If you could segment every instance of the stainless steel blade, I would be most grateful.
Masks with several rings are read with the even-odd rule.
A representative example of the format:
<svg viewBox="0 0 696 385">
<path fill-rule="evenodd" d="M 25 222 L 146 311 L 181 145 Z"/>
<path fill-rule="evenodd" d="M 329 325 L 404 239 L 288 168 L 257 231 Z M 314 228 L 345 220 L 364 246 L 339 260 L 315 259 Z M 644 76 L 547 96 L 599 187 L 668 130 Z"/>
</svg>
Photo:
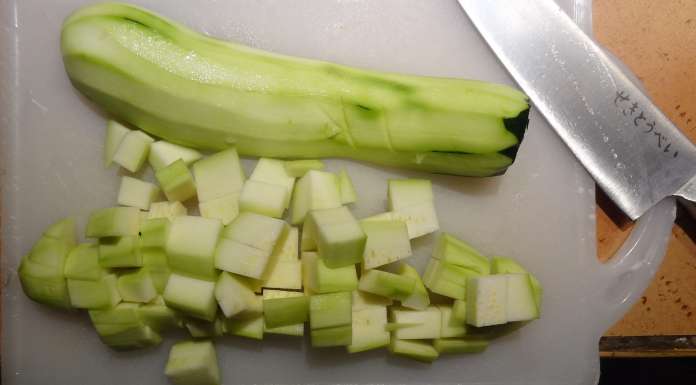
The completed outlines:
<svg viewBox="0 0 696 385">
<path fill-rule="evenodd" d="M 634 220 L 653 205 L 668 196 L 677 195 L 692 201 L 696 200 L 696 148 L 642 92 L 602 50 L 599 46 L 578 27 L 553 0 L 458 0 L 462 7 L 492 49 L 533 102 L 609 197 Z"/>
</svg>

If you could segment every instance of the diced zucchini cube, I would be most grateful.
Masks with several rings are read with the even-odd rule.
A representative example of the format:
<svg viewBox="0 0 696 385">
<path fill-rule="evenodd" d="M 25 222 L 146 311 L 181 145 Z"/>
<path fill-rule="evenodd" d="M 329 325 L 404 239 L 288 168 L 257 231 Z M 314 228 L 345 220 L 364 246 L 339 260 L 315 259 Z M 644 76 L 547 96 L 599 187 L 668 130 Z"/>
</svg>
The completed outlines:
<svg viewBox="0 0 696 385">
<path fill-rule="evenodd" d="M 528 321 L 539 317 L 539 312 L 535 298 L 531 276 L 528 274 L 506 274 L 507 279 L 506 312 L 508 322 L 523 321 Z"/>
<path fill-rule="evenodd" d="M 241 312 L 237 318 L 251 318 L 263 315 L 263 296 L 257 293 L 248 308 Z M 249 284 L 252 288 L 254 280 L 247 278 L 250 282 Z"/>
<path fill-rule="evenodd" d="M 458 299 L 454 301 L 452 308 L 452 318 L 458 322 L 465 323 L 466 321 L 466 301 L 464 300 Z"/>
<path fill-rule="evenodd" d="M 105 237 L 99 239 L 99 263 L 102 268 L 115 268 L 138 267 L 142 266 L 142 256 L 140 250 L 140 239 L 136 234 L 135 236 Z"/>
<path fill-rule="evenodd" d="M 260 280 L 263 276 L 270 259 L 270 252 L 258 249 L 240 242 L 224 238 L 219 241 L 214 257 L 215 267 L 221 270 Z"/>
<path fill-rule="evenodd" d="M 109 274 L 96 281 L 92 280 L 86 280 L 68 279 L 67 282 L 71 305 L 75 308 L 88 309 L 106 309 L 114 307 L 121 301 L 121 297 L 117 288 L 117 277 L 113 274 Z"/>
<path fill-rule="evenodd" d="M 442 323 L 441 316 L 441 312 L 436 306 L 431 306 L 423 310 L 416 310 L 401 308 L 392 308 L 390 311 L 390 321 L 396 324 L 405 325 L 410 325 L 395 329 L 393 337 L 397 339 L 433 339 L 441 337 L 441 327 Z"/>
<path fill-rule="evenodd" d="M 94 211 L 89 217 L 86 229 L 86 236 L 93 238 L 108 237 L 129 236 L 138 235 L 140 223 L 140 210 L 134 207 L 113 207 Z"/>
<path fill-rule="evenodd" d="M 492 258 L 491 265 L 491 274 L 526 274 L 529 272 L 512 258 L 502 257 L 497 256 Z M 543 293 L 543 289 L 538 279 L 534 275 L 530 274 L 529 277 L 531 282 L 532 288 L 537 306 L 537 311 L 541 312 L 541 306 Z"/>
<path fill-rule="evenodd" d="M 141 268 L 134 271 L 125 273 L 118 277 L 118 291 L 121 297 L 124 301 L 146 303 L 151 301 L 157 297 L 157 292 L 149 272 L 147 268 Z"/>
<path fill-rule="evenodd" d="M 121 325 L 136 324 L 140 323 L 140 319 L 138 317 L 137 311 L 141 304 L 123 302 L 112 308 L 100 310 L 90 310 L 89 313 L 90 318 L 93 324 L 108 324 Z"/>
<path fill-rule="evenodd" d="M 263 340 L 264 328 L 264 316 L 260 314 L 247 318 L 233 318 L 225 320 L 225 326 L 228 334 L 248 338 L 259 340 Z"/>
<path fill-rule="evenodd" d="M 389 210 L 393 211 L 397 211 L 403 208 L 424 202 L 433 201 L 434 198 L 432 190 L 432 184 L 430 180 L 422 179 L 393 179 L 388 181 L 388 198 Z"/>
<path fill-rule="evenodd" d="M 357 273 L 354 265 L 345 266 L 337 268 L 331 268 L 327 266 L 323 258 L 312 252 L 303 253 L 303 258 L 307 259 L 308 274 L 307 281 L 308 288 L 314 293 L 330 293 L 355 290 L 358 286 L 358 282 Z"/>
<path fill-rule="evenodd" d="M 306 214 L 313 210 L 317 210 L 340 207 L 342 203 L 338 178 L 335 174 L 323 171 L 309 170 L 296 184 L 292 199 L 291 224 L 299 224 L 304 222 Z"/>
<path fill-rule="evenodd" d="M 119 205 L 134 207 L 144 210 L 148 210 L 152 202 L 156 199 L 159 194 L 159 189 L 156 185 L 128 176 L 122 176 L 117 200 Z"/>
<path fill-rule="evenodd" d="M 278 261 L 289 262 L 299 261 L 299 231 L 297 227 L 289 227 L 287 233 L 286 231 L 285 236 L 280 238 L 276 247 L 277 251 L 277 257 Z"/>
<path fill-rule="evenodd" d="M 183 312 L 194 317 L 204 319 L 210 321 L 214 320 L 217 312 L 217 304 L 215 296 L 215 282 L 208 281 L 172 273 L 170 276 L 163 294 L 163 298 L 167 306 Z"/>
<path fill-rule="evenodd" d="M 269 327 L 267 323 L 265 323 L 264 330 L 265 333 L 295 336 L 304 336 L 304 322 L 300 323 L 277 327 Z M 266 289 L 263 290 L 263 297 L 264 303 L 266 300 L 299 297 L 304 297 L 304 293 L 293 291 Z M 305 322 L 308 313 L 305 310 Z M 305 297 L 308 301 L 309 297 Z"/>
<path fill-rule="evenodd" d="M 180 159 L 182 160 L 188 165 L 202 158 L 202 154 L 196 150 L 175 144 L 164 141 L 158 141 L 151 144 L 148 159 L 149 163 L 155 171 L 159 170 L 166 167 L 172 163 Z"/>
<path fill-rule="evenodd" d="M 408 308 L 418 310 L 425 310 L 430 304 L 429 295 L 425 286 L 423 283 L 417 270 L 408 264 L 402 263 L 399 268 L 399 275 L 410 277 L 416 280 L 416 283 L 412 294 L 401 300 L 401 305 Z"/>
<path fill-rule="evenodd" d="M 437 307 L 441 313 L 441 334 L 440 338 L 444 338 L 459 337 L 466 335 L 466 327 L 465 322 L 459 320 L 453 316 L 453 311 L 452 306 L 448 305 L 438 305 Z"/>
<path fill-rule="evenodd" d="M 409 340 L 400 340 L 392 337 L 389 349 L 392 354 L 393 354 L 402 356 L 426 363 L 431 363 L 439 357 L 438 351 L 429 343 L 421 341 Z"/>
<path fill-rule="evenodd" d="M 31 262 L 43 265 L 57 268 L 60 272 L 63 269 L 69 252 L 69 248 L 63 240 L 42 236 L 32 248 L 28 258 Z"/>
<path fill-rule="evenodd" d="M 206 340 L 204 341 L 185 341 L 174 344 L 171 349 L 165 369 L 165 374 L 174 385 L 220 385 L 220 375 L 215 348 L 211 341 Z"/>
<path fill-rule="evenodd" d="M 148 215 L 148 219 L 161 218 L 166 218 L 172 220 L 178 216 L 184 216 L 188 214 L 188 210 L 182 203 L 177 201 L 173 202 L 163 201 L 165 202 L 155 202 L 151 203 L 150 208 Z"/>
<path fill-rule="evenodd" d="M 452 338 L 450 339 L 437 339 L 433 341 L 434 348 L 441 354 L 479 353 L 485 351 L 490 343 L 486 340 L 480 339 L 468 339 Z"/>
<path fill-rule="evenodd" d="M 300 336 L 298 337 L 304 336 L 304 324 L 296 324 L 292 325 L 284 326 L 274 328 L 270 328 L 264 325 L 264 333 L 271 334 L 275 334 L 291 336 Z"/>
<path fill-rule="evenodd" d="M 403 300 L 407 298 L 414 292 L 416 285 L 416 279 L 412 277 L 404 276 L 378 270 L 370 270 L 361 276 L 358 286 L 359 290 L 397 300 Z"/>
<path fill-rule="evenodd" d="M 63 242 L 66 247 L 70 248 L 74 247 L 77 243 L 77 236 L 75 220 L 69 217 L 61 220 L 55 223 L 50 226 L 44 231 L 43 236 L 44 237 L 52 238 Z"/>
<path fill-rule="evenodd" d="M 352 312 L 351 308 L 352 296 L 351 292 L 340 292 L 338 293 L 322 294 L 312 295 L 310 298 L 310 325 L 312 330 L 340 326 L 350 326 L 352 321 Z"/>
<path fill-rule="evenodd" d="M 472 270 L 458 266 L 445 263 L 431 257 L 428 263 L 426 270 L 423 276 L 423 280 L 426 286 L 435 293 L 456 299 L 464 299 L 467 291 L 467 278 L 472 277 L 479 276 L 480 274 Z"/>
<path fill-rule="evenodd" d="M 94 325 L 97 332 L 102 342 L 106 345 L 117 350 L 125 350 L 140 349 L 158 345 L 161 341 L 161 336 L 150 327 L 141 323 L 130 325 L 115 325 L 111 324 L 99 325 Z"/>
<path fill-rule="evenodd" d="M 263 284 L 263 287 L 279 289 L 291 289 L 298 290 L 302 288 L 302 266 L 300 260 L 297 259 L 292 261 L 282 260 L 277 261 L 273 266 L 266 280 Z"/>
<path fill-rule="evenodd" d="M 134 130 L 127 133 L 119 144 L 112 158 L 113 161 L 129 171 L 135 173 L 141 168 L 148 156 L 150 145 L 155 141 L 151 137 L 141 131 Z"/>
<path fill-rule="evenodd" d="M 225 322 L 222 318 L 217 318 L 212 322 L 193 318 L 189 318 L 183 322 L 185 327 L 193 338 L 209 338 L 221 336 L 225 333 Z"/>
<path fill-rule="evenodd" d="M 120 144 L 126 136 L 131 130 L 117 122 L 110 120 L 107 124 L 104 147 L 104 151 L 103 155 L 104 165 L 106 167 L 110 166 L 113 162 L 113 158 Z"/>
<path fill-rule="evenodd" d="M 301 177 L 305 175 L 308 171 L 313 170 L 323 170 L 325 167 L 324 163 L 320 160 L 295 160 L 293 161 L 285 161 L 284 163 L 287 174 L 292 177 Z"/>
<path fill-rule="evenodd" d="M 463 267 L 474 271 L 482 275 L 486 275 L 490 274 L 490 265 L 488 259 L 477 252 L 473 247 L 462 241 L 447 233 L 443 233 L 439 238 L 433 253 L 433 258 L 449 264 Z"/>
<path fill-rule="evenodd" d="M 324 260 L 327 266 L 335 268 L 356 264 L 362 261 L 364 251 L 367 237 L 349 210 L 345 207 L 337 207 L 339 208 L 317 210 L 311 211 L 308 215 L 308 221 L 307 228 L 315 239 L 317 243 L 319 254 Z"/>
<path fill-rule="evenodd" d="M 200 202 L 204 202 L 231 194 L 240 194 L 245 178 L 245 175 L 240 163 L 237 151 L 233 148 L 231 148 L 212 155 L 198 161 L 193 164 L 193 173 L 195 178 L 198 198 Z"/>
<path fill-rule="evenodd" d="M 232 317 L 240 313 L 253 307 L 256 300 L 256 296 L 253 290 L 251 289 L 247 279 L 223 271 L 219 276 L 215 286 L 215 296 L 219 306 L 227 318 Z"/>
<path fill-rule="evenodd" d="M 265 324 L 268 328 L 273 328 L 305 323 L 308 317 L 309 297 L 305 296 L 301 293 L 297 296 L 290 296 L 283 298 L 264 298 L 263 305 Z"/>
<path fill-rule="evenodd" d="M 65 277 L 69 279 L 88 280 L 96 281 L 106 274 L 106 272 L 99 264 L 99 250 L 98 245 L 85 243 L 79 245 L 70 251 L 65 262 L 64 271 Z"/>
<path fill-rule="evenodd" d="M 311 290 L 310 286 L 310 277 L 314 275 L 313 269 L 315 268 L 314 259 L 318 256 L 313 252 L 302 252 L 300 261 L 302 266 L 302 285 L 305 295 L 309 295 L 316 294 Z"/>
<path fill-rule="evenodd" d="M 356 311 L 354 304 L 352 315 L 352 339 L 351 344 L 347 346 L 348 352 L 355 353 L 388 346 L 390 341 L 390 334 L 385 328 L 387 324 L 387 310 L 386 306 L 377 306 L 373 305 Z"/>
<path fill-rule="evenodd" d="M 182 327 L 181 317 L 176 312 L 165 305 L 161 297 L 158 297 L 161 302 L 155 301 L 138 307 L 137 312 L 139 319 L 158 333 L 176 329 Z"/>
<path fill-rule="evenodd" d="M 293 190 L 295 178 L 287 173 L 284 161 L 267 158 L 260 158 L 254 170 L 249 178 L 250 181 L 255 181 L 273 185 L 285 187 L 288 194 L 284 194 L 285 198 L 283 204 L 283 208 L 288 208 Z"/>
<path fill-rule="evenodd" d="M 352 325 L 343 325 L 341 326 L 330 327 L 319 329 L 313 329 L 310 331 L 311 339 L 311 343 L 313 347 L 323 347 L 346 346 L 350 345 L 352 342 Z"/>
<path fill-rule="evenodd" d="M 289 230 L 289 226 L 282 220 L 262 215 L 247 212 L 243 212 L 229 225 L 225 229 L 223 236 L 228 239 L 234 240 L 263 251 L 273 252 L 276 246 Z"/>
<path fill-rule="evenodd" d="M 313 235 L 312 235 L 310 230 L 305 222 L 303 226 L 301 235 L 300 246 L 300 250 L 304 252 L 305 251 L 317 251 L 317 245 Z"/>
<path fill-rule="evenodd" d="M 239 200 L 239 207 L 241 211 L 257 213 L 275 218 L 281 218 L 285 210 L 288 197 L 288 191 L 287 186 L 271 184 L 250 179 L 243 186 Z"/>
<path fill-rule="evenodd" d="M 411 256 L 412 252 L 406 224 L 400 221 L 361 221 L 360 225 L 367 237 L 363 258 L 364 269 L 371 269 L 397 261 Z"/>
<path fill-rule="evenodd" d="M 180 159 L 159 170 L 155 174 L 156 178 L 160 185 L 165 195 L 169 201 L 176 201 L 183 202 L 196 196 L 196 186 L 192 175 L 183 160 Z"/>
<path fill-rule="evenodd" d="M 24 293 L 31 299 L 37 302 L 51 306 L 63 308 L 69 308 L 71 307 L 69 294 L 62 266 L 47 266 L 30 261 L 27 256 L 22 258 L 18 271 L 18 274 Z"/>
<path fill-rule="evenodd" d="M 174 271 L 208 279 L 214 279 L 216 275 L 214 255 L 220 234 L 222 230 L 222 223 L 218 220 L 192 216 L 181 216 L 174 219 L 171 224 L 166 244 L 166 250 L 170 267 Z"/>
<path fill-rule="evenodd" d="M 462 285 L 448 281 L 444 280 L 439 280 L 434 282 L 429 285 L 426 285 L 430 291 L 437 294 L 454 299 L 465 299 L 467 291 L 466 285 Z"/>
<path fill-rule="evenodd" d="M 299 232 L 296 227 L 290 227 L 278 241 L 271 256 L 264 275 L 263 287 L 282 289 L 294 289 L 298 290 L 302 288 L 302 268 L 298 256 Z"/>
<path fill-rule="evenodd" d="M 506 309 L 507 303 L 507 277 L 504 275 L 491 275 L 487 276 L 471 277 L 467 279 L 467 293 L 466 300 L 467 308 L 466 312 L 467 320 L 467 324 L 478 327 L 502 324 L 508 322 Z"/>
<path fill-rule="evenodd" d="M 385 297 L 364 292 L 359 290 L 352 291 L 352 312 L 360 311 L 365 309 L 374 308 L 380 308 L 390 306 L 393 304 L 393 300 Z"/>
<path fill-rule="evenodd" d="M 143 265 L 148 270 L 156 290 L 160 294 L 164 292 L 171 270 L 169 269 L 168 258 L 165 252 L 161 249 L 156 249 L 150 248 L 141 250 Z"/>
<path fill-rule="evenodd" d="M 341 204 L 348 204 L 353 203 L 357 201 L 357 194 L 354 187 L 350 177 L 345 170 L 340 170 L 342 171 L 338 174 L 341 199 Z"/>
<path fill-rule="evenodd" d="M 141 248 L 159 248 L 164 249 L 168 237 L 170 225 L 170 220 L 166 218 L 155 218 L 151 219 L 147 219 L 143 221 L 140 228 L 141 240 Z"/>
<path fill-rule="evenodd" d="M 410 240 L 439 230 L 439 224 L 436 212 L 435 207 L 432 201 L 428 201 L 401 208 L 392 212 L 392 219 L 402 221 L 406 223 Z"/>
<path fill-rule="evenodd" d="M 405 223 L 405 222 L 397 218 L 396 217 L 393 212 L 390 211 L 378 214 L 368 217 L 362 219 L 361 222 L 376 221 L 400 221 Z"/>
<path fill-rule="evenodd" d="M 224 196 L 199 203 L 199 210 L 202 216 L 206 218 L 219 219 L 223 225 L 227 225 L 235 219 L 239 213 L 239 195 L 235 193 Z"/>
</svg>

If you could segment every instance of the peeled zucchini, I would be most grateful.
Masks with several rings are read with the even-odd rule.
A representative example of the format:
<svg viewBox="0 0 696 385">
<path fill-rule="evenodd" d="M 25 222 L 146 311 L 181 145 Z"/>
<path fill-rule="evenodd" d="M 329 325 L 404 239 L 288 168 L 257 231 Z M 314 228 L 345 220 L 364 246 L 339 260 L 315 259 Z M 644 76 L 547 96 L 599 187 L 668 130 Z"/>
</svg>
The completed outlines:
<svg viewBox="0 0 696 385">
<path fill-rule="evenodd" d="M 66 72 L 75 87 L 117 118 L 173 143 L 194 148 L 219 150 L 235 145 L 240 154 L 279 158 L 345 157 L 391 166 L 458 175 L 485 176 L 502 174 L 513 161 L 527 124 L 529 106 L 525 94 L 506 86 L 469 80 L 400 75 L 353 68 L 331 63 L 283 56 L 208 37 L 139 7 L 118 3 L 102 3 L 82 8 L 66 19 L 62 30 L 61 47 Z"/>
</svg>

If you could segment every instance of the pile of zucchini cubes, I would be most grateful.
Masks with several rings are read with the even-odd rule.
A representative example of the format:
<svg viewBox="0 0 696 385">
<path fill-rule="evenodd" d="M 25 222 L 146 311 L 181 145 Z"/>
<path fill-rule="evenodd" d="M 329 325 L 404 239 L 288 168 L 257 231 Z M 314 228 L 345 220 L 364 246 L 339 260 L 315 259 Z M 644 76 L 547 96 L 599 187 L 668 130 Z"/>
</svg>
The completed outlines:
<svg viewBox="0 0 696 385">
<path fill-rule="evenodd" d="M 131 172 L 138 172 L 147 161 L 154 170 L 157 184 L 123 175 L 118 196 L 118 206 L 96 210 L 89 217 L 85 235 L 94 241 L 77 245 L 75 222 L 68 218 L 52 225 L 21 261 L 19 275 L 25 294 L 37 302 L 61 308 L 86 309 L 101 342 L 115 349 L 137 349 L 160 344 L 163 332 L 185 327 L 193 339 L 174 344 L 164 373 L 176 384 L 220 384 L 220 373 L 212 339 L 226 334 L 261 340 L 266 333 L 302 337 L 306 332 L 313 347 L 344 346 L 350 354 L 385 347 L 395 354 L 430 363 L 444 353 L 471 353 L 485 350 L 490 339 L 540 316 L 541 284 L 513 259 L 501 257 L 486 258 L 463 241 L 443 232 L 423 275 L 405 261 L 412 253 L 410 240 L 439 230 L 430 182 L 414 178 L 388 181 L 388 212 L 357 220 L 346 205 L 356 201 L 356 193 L 347 172 L 329 173 L 319 160 L 285 161 L 261 158 L 247 179 L 234 147 L 205 157 L 198 151 L 151 138 L 142 132 L 109 121 L 105 149 L 105 164 L 115 163 Z M 189 215 L 187 205 L 196 201 L 200 215 Z M 289 209 L 288 221 L 282 219 Z"/>
</svg>

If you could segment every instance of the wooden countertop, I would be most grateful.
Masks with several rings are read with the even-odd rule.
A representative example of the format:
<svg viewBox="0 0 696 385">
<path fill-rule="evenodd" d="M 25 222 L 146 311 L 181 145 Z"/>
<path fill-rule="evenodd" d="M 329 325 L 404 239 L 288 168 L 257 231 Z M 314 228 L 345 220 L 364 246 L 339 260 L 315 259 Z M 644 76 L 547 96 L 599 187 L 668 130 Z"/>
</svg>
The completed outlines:
<svg viewBox="0 0 696 385">
<path fill-rule="evenodd" d="M 624 62 L 640 79 L 657 105 L 696 143 L 696 28 L 696 2 L 681 0 L 594 0 L 593 9 L 595 38 Z M 618 323 L 608 330 L 600 343 L 600 350 L 604 356 L 696 355 L 696 242 L 696 224 L 686 215 L 681 215 L 673 229 L 667 253 L 659 272 L 640 300 Z M 631 224 L 598 193 L 599 208 L 597 217 L 598 257 L 604 261 L 619 247 L 630 231 Z"/>
</svg>

